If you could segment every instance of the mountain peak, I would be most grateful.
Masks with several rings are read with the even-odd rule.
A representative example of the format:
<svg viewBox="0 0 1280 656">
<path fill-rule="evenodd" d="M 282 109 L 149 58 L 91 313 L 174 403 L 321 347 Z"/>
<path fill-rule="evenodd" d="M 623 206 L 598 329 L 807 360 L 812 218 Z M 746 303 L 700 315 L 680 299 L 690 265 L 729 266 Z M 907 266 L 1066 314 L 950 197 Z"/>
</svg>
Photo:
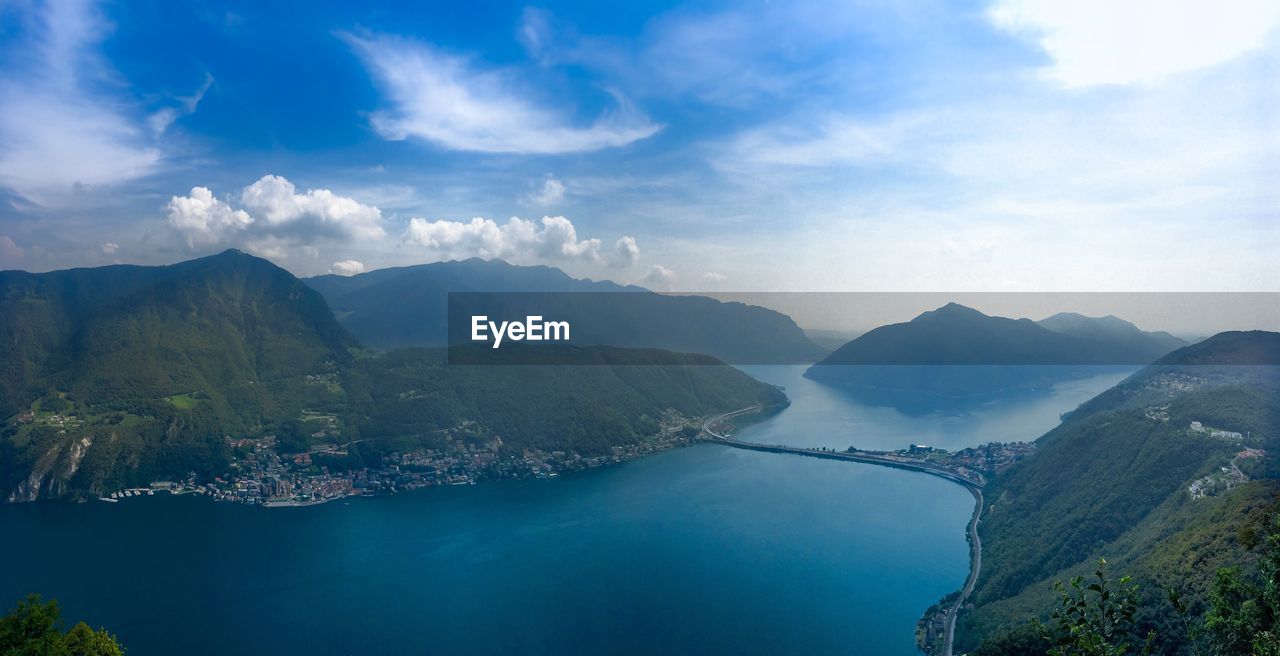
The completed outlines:
<svg viewBox="0 0 1280 656">
<path fill-rule="evenodd" d="M 987 315 L 975 309 L 960 304 L 955 302 L 950 302 L 934 310 L 924 312 L 912 320 L 917 321 L 938 318 L 987 318 Z"/>
</svg>

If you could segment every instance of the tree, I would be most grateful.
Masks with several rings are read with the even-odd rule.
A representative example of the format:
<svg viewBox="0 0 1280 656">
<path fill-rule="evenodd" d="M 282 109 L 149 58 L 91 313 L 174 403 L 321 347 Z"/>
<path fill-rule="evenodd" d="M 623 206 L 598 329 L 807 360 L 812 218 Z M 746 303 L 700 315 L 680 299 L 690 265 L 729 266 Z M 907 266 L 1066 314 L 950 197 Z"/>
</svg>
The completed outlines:
<svg viewBox="0 0 1280 656">
<path fill-rule="evenodd" d="M 20 601 L 14 611 L 0 619 L 0 655 L 7 656 L 123 656 L 124 650 L 111 634 L 101 629 L 95 631 L 81 621 L 65 634 L 59 629 L 60 611 L 56 601 L 43 602 L 38 595 L 30 595 L 24 601 Z"/>
<path fill-rule="evenodd" d="M 1252 580 L 1246 578 L 1239 567 L 1223 568 L 1217 572 L 1210 595 L 1210 607 L 1204 623 L 1206 633 L 1211 637 L 1212 653 L 1219 656 L 1280 656 L 1280 514 L 1272 518 L 1266 537 L 1262 542 L 1263 549 L 1258 566 L 1258 576 Z"/>
<path fill-rule="evenodd" d="M 1082 575 L 1071 579 L 1069 586 L 1060 581 L 1054 586 L 1061 594 L 1060 606 L 1051 614 L 1053 624 L 1046 636 L 1054 646 L 1048 650 L 1049 656 L 1125 656 L 1131 653 L 1134 628 L 1134 615 L 1137 609 L 1138 587 L 1127 575 L 1114 584 L 1108 580 L 1105 559 L 1100 559 L 1089 584 Z M 1150 653 L 1155 634 L 1148 634 L 1140 653 Z"/>
</svg>

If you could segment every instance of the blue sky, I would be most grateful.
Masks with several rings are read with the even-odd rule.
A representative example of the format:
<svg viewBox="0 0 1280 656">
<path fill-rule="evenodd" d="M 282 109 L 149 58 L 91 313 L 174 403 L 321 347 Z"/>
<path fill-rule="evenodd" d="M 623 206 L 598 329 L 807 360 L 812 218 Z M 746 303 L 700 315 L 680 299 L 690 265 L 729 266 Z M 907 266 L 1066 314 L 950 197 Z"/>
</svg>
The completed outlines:
<svg viewBox="0 0 1280 656">
<path fill-rule="evenodd" d="M 361 270 L 475 255 L 559 266 L 574 274 L 686 290 L 1280 290 L 1280 184 L 1280 8 L 1273 1 L 1201 2 L 994 0 L 990 2 L 610 3 L 324 3 L 28 2 L 0 0 L 0 267 L 38 270 L 119 262 L 166 263 L 235 246 L 265 256 L 300 275 Z"/>
</svg>

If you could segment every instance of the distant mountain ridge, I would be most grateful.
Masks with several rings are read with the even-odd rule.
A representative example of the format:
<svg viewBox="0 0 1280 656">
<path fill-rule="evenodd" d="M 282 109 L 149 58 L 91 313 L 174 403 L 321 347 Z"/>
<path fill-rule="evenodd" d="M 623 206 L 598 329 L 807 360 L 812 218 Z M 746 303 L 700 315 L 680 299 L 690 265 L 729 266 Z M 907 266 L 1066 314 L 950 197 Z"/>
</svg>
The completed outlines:
<svg viewBox="0 0 1280 656">
<path fill-rule="evenodd" d="M 341 323 L 365 343 L 380 348 L 446 345 L 449 337 L 447 298 L 450 292 L 500 292 L 492 300 L 511 314 L 531 313 L 572 321 L 575 343 L 636 348 L 653 348 L 707 354 L 732 363 L 773 363 L 814 362 L 825 354 L 788 316 L 765 308 L 695 296 L 658 294 L 640 287 L 620 285 L 612 282 L 576 279 L 555 268 L 540 266 L 516 266 L 501 260 L 472 259 L 377 270 L 349 277 L 326 275 L 305 280 L 324 295 Z"/>
<path fill-rule="evenodd" d="M 1115 317 L 1093 318 L 1067 313 L 1055 315 L 1040 322 L 991 316 L 959 304 L 950 303 L 940 308 L 925 312 L 908 322 L 887 325 L 871 330 L 834 351 L 810 370 L 818 372 L 821 365 L 843 364 L 878 365 L 962 365 L 973 364 L 996 365 L 1050 364 L 1147 364 L 1186 343 L 1167 333 L 1149 333 Z"/>
<path fill-rule="evenodd" d="M 1120 349 L 1137 354 L 1148 355 L 1164 349 L 1166 353 L 1187 345 L 1189 342 L 1164 331 L 1143 331 L 1132 323 L 1111 315 L 1100 317 L 1089 317 L 1077 313 L 1063 312 L 1035 322 L 1039 325 L 1057 333 L 1101 341 L 1111 341 Z"/>
<path fill-rule="evenodd" d="M 1042 322 L 991 316 L 953 302 L 906 322 L 882 326 L 853 339 L 807 370 L 805 377 L 838 386 L 864 404 L 891 407 L 910 415 L 933 411 L 940 403 L 954 412 L 1013 395 L 1040 393 L 1063 381 L 1103 374 L 1117 373 L 1117 369 L 1150 363 L 1183 343 L 1165 333 L 1147 333 L 1115 317 L 1096 319 L 1074 314 L 1058 314 Z"/>
<path fill-rule="evenodd" d="M 232 250 L 164 267 L 116 266 L 40 273 L 0 271 L 0 501 L 75 498 L 194 475 L 206 481 L 228 472 L 234 455 L 231 438 L 275 436 L 295 452 L 309 449 L 317 439 L 333 446 L 359 443 L 349 451 L 355 466 L 382 466 L 384 454 L 401 448 L 444 448 L 444 433 L 460 426 L 485 439 L 498 437 L 516 453 L 529 446 L 597 456 L 653 436 L 673 413 L 691 419 L 754 405 L 781 406 L 787 401 L 782 393 L 709 356 L 652 350 L 569 347 L 562 363 L 583 367 L 447 367 L 441 350 L 411 349 L 373 355 L 339 324 L 320 293 L 267 260 Z"/>
</svg>

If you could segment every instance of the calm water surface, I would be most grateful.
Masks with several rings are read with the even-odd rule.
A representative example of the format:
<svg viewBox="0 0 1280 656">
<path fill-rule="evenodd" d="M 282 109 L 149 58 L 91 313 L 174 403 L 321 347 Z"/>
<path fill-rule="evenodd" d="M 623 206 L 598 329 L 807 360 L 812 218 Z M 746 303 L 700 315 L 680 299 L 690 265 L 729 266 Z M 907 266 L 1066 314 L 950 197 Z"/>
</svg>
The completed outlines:
<svg viewBox="0 0 1280 656">
<path fill-rule="evenodd" d="M 31 591 L 60 599 L 67 616 L 111 628 L 136 656 L 171 654 L 613 653 L 818 654 L 913 655 L 913 623 L 928 604 L 961 585 L 969 565 L 964 533 L 973 499 L 962 487 L 932 477 L 878 467 L 700 445 L 593 472 L 547 481 L 516 481 L 438 489 L 303 508 L 264 509 L 214 503 L 201 498 L 164 496 L 80 505 L 48 503 L 0 506 L 0 597 L 8 603 Z M 802 367 L 750 368 L 761 379 L 786 386 L 792 408 L 739 434 L 743 439 L 832 446 L 895 447 L 922 440 L 953 447 L 995 439 L 1030 439 L 1053 425 L 1058 415 L 1114 381 L 1079 381 L 1022 404 L 908 418 L 890 409 L 866 407 L 801 377 Z"/>
</svg>

